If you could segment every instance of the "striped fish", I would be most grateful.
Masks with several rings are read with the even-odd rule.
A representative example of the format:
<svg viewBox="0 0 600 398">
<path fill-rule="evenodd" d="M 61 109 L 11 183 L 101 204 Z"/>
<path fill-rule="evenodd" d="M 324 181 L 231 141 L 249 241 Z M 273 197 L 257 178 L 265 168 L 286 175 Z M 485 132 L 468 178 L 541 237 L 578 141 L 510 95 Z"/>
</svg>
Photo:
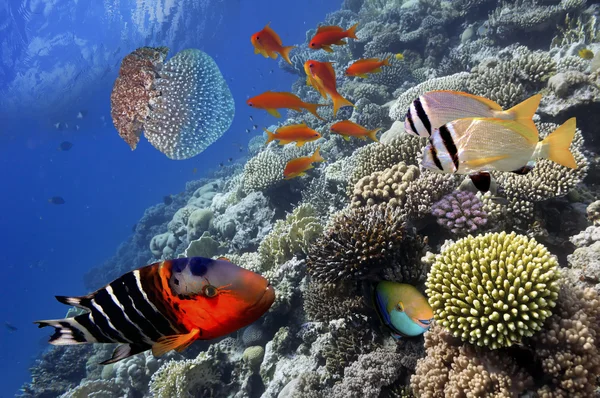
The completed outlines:
<svg viewBox="0 0 600 398">
<path fill-rule="evenodd" d="M 257 320 L 270 308 L 274 300 L 274 290 L 266 279 L 259 275 L 235 265 L 223 258 L 215 260 L 199 257 L 174 259 L 152 264 L 127 273 L 100 289 L 88 295 L 80 297 L 56 296 L 59 302 L 87 310 L 89 312 L 70 318 L 34 322 L 41 327 L 51 326 L 56 329 L 49 342 L 54 345 L 66 345 L 92 343 L 122 343 L 115 350 L 111 358 L 101 363 L 109 364 L 151 349 L 154 355 L 159 356 L 173 349 L 181 351 L 198 339 L 209 340 L 228 334 Z"/>
<path fill-rule="evenodd" d="M 504 112 L 500 105 L 489 99 L 462 92 L 439 90 L 428 92 L 420 96 L 410 105 L 405 118 L 405 129 L 408 133 L 422 137 L 429 137 L 436 128 L 455 120 L 466 118 L 493 118 L 517 121 L 529 129 L 537 131 L 536 127 L 532 120 L 541 100 L 541 94 L 535 95 Z"/>
<path fill-rule="evenodd" d="M 472 118 L 453 121 L 433 130 L 429 143 L 423 150 L 423 158 L 421 164 L 424 168 L 443 173 L 471 174 L 474 183 L 481 190 L 482 184 L 489 184 L 489 171 L 495 170 L 524 174 L 529 171 L 531 162 L 541 158 L 547 158 L 565 167 L 577 168 L 576 162 L 569 148 L 574 137 L 576 126 L 575 118 L 570 119 L 540 142 L 537 130 L 531 130 L 516 121 L 490 118 Z"/>
</svg>

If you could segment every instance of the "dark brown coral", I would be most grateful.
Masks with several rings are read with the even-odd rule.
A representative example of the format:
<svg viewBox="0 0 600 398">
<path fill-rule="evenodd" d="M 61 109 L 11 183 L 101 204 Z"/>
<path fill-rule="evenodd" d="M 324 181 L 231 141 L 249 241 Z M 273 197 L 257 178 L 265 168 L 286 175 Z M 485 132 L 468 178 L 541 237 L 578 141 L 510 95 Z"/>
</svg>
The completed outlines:
<svg viewBox="0 0 600 398">
<path fill-rule="evenodd" d="M 320 283 L 316 281 L 311 281 L 304 293 L 303 305 L 307 318 L 312 321 L 323 321 L 327 322 L 345 317 L 349 314 L 366 313 L 369 311 L 364 298 L 354 289 L 345 284 L 333 285 L 335 284 Z M 335 305 L 331 304 L 335 301 Z"/>
<path fill-rule="evenodd" d="M 136 148 L 144 127 L 144 123 L 150 112 L 148 105 L 151 99 L 158 97 L 160 93 L 154 89 L 154 82 L 159 77 L 158 73 L 161 69 L 169 49 L 165 47 L 142 47 L 132 52 L 123 59 L 120 70 L 111 94 L 111 115 L 116 129 L 132 150 Z"/>
</svg>

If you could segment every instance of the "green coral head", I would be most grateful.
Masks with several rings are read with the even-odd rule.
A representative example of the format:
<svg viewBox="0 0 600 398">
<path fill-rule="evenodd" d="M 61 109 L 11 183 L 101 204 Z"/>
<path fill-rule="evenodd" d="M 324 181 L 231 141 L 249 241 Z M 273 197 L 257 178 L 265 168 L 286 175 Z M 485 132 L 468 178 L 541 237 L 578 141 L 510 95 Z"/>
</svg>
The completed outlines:
<svg viewBox="0 0 600 398">
<path fill-rule="evenodd" d="M 555 306 L 559 290 L 559 273 L 557 260 L 543 245 L 525 236 L 512 233 L 501 232 L 463 238 L 449 245 L 436 257 L 426 282 L 428 298 L 437 323 L 463 341 L 493 349 L 510 346 L 540 330 L 545 319 L 551 315 L 551 309 Z"/>
</svg>

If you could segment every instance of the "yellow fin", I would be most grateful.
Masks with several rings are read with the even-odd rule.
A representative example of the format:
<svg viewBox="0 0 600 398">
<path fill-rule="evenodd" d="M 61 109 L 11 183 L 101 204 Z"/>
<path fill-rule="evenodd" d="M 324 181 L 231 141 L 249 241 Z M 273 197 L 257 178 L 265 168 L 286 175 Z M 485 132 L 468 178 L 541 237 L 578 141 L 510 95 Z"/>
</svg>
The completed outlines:
<svg viewBox="0 0 600 398">
<path fill-rule="evenodd" d="M 326 51 L 327 52 L 333 53 L 334 52 L 332 48 L 330 47 L 332 46 L 326 45 L 322 45 L 322 49 Z"/>
<path fill-rule="evenodd" d="M 377 138 L 377 134 L 381 129 L 382 128 L 377 128 L 373 130 L 370 130 L 368 133 L 368 137 L 374 141 L 376 142 L 380 142 L 379 141 Z"/>
<path fill-rule="evenodd" d="M 573 116 L 544 139 L 541 143 L 546 149 L 547 157 L 550 160 L 563 166 L 574 169 L 578 167 L 575 159 L 569 148 L 574 137 L 576 126 L 576 120 Z"/>
<path fill-rule="evenodd" d="M 267 138 L 268 136 L 266 143 L 267 144 L 271 142 L 276 139 L 277 139 L 276 134 L 270 131 L 265 128 L 262 129 L 267 133 Z"/>
<path fill-rule="evenodd" d="M 332 44 L 339 45 L 344 45 L 346 44 L 346 40 L 345 42 L 343 39 L 339 40 Z"/>
<path fill-rule="evenodd" d="M 275 109 L 269 108 L 271 109 L 266 109 L 267 112 L 273 116 L 277 118 L 280 118 L 281 116 L 279 112 Z"/>
<path fill-rule="evenodd" d="M 284 145 L 288 144 L 292 142 L 293 141 L 289 140 L 280 139 L 279 141 L 279 145 Z"/>
<path fill-rule="evenodd" d="M 305 143 L 305 141 L 297 141 L 296 143 L 296 147 L 302 147 Z"/>
<path fill-rule="evenodd" d="M 366 137 L 364 136 L 357 136 L 357 138 L 363 141 L 367 140 L 366 139 Z"/>
<path fill-rule="evenodd" d="M 258 48 L 256 46 L 254 49 L 254 54 L 258 54 L 260 52 Z"/>
<path fill-rule="evenodd" d="M 512 118 L 522 124 L 530 130 L 537 132 L 537 128 L 535 124 L 532 119 L 535 113 L 539 106 L 542 96 L 540 93 L 531 97 L 511 108 L 504 112 L 508 114 L 513 117 Z M 539 133 L 537 138 L 539 140 Z"/>
<path fill-rule="evenodd" d="M 336 93 L 337 95 L 334 94 L 332 97 L 333 105 L 333 112 L 334 118 L 340 108 L 346 106 L 350 106 L 354 107 L 354 104 L 353 104 L 339 94 Z"/>
<path fill-rule="evenodd" d="M 282 48 L 280 52 L 281 55 L 285 60 L 287 62 L 290 64 L 292 64 L 290 59 L 289 56 L 290 51 L 296 47 L 294 46 L 287 46 Z"/>
<path fill-rule="evenodd" d="M 366 78 L 369 76 L 366 74 L 358 74 L 357 76 L 361 78 Z"/>
<path fill-rule="evenodd" d="M 182 351 L 194 342 L 198 337 L 200 333 L 200 329 L 194 328 L 189 333 L 169 336 L 164 336 L 159 338 L 157 342 L 152 346 L 152 352 L 154 356 L 158 357 L 172 350 Z"/>
<path fill-rule="evenodd" d="M 481 158 L 465 161 L 464 163 L 471 168 L 476 169 L 487 164 L 501 160 L 509 157 L 509 155 L 497 155 L 499 156 L 494 156 Z"/>
<path fill-rule="evenodd" d="M 343 140 L 350 141 L 350 137 L 346 135 L 342 135 L 342 137 L 345 139 Z"/>
</svg>

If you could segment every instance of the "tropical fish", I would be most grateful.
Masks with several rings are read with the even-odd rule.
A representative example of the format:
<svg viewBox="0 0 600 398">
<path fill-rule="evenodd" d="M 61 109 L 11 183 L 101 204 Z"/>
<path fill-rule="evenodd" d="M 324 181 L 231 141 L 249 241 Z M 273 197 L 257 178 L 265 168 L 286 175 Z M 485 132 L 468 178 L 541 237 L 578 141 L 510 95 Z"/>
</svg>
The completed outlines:
<svg viewBox="0 0 600 398">
<path fill-rule="evenodd" d="M 578 55 L 583 59 L 589 60 L 593 59 L 594 55 L 594 53 L 590 50 L 586 48 L 585 48 L 578 51 Z"/>
<path fill-rule="evenodd" d="M 62 197 L 58 196 L 55 196 L 48 199 L 48 203 L 57 205 L 61 205 L 66 203 L 64 199 Z"/>
<path fill-rule="evenodd" d="M 306 109 L 319 119 L 325 120 L 319 116 L 317 112 L 317 108 L 326 105 L 309 103 L 304 102 L 297 96 L 288 92 L 276 92 L 268 91 L 257 96 L 251 98 L 247 100 L 247 104 L 252 107 L 265 110 L 274 117 L 280 118 L 281 116 L 277 109 L 285 108 L 286 109 L 292 109 L 298 112 L 302 109 Z"/>
<path fill-rule="evenodd" d="M 433 171 L 442 173 L 473 174 L 479 181 L 473 180 L 478 189 L 485 190 L 486 184 L 489 188 L 489 171 L 494 170 L 525 174 L 531 170 L 530 162 L 540 158 L 546 158 L 563 166 L 577 169 L 576 161 L 569 149 L 575 133 L 576 125 L 575 117 L 570 119 L 541 141 L 537 131 L 527 127 L 517 121 L 491 118 L 467 118 L 453 121 L 433 130 L 429 143 L 423 150 L 422 166 Z"/>
<path fill-rule="evenodd" d="M 330 45 L 343 45 L 348 44 L 342 39 L 349 38 L 357 39 L 356 34 L 358 23 L 346 30 L 338 26 L 319 26 L 316 33 L 309 43 L 309 47 L 316 50 L 322 49 L 328 52 L 334 52 Z"/>
<path fill-rule="evenodd" d="M 517 121 L 532 131 L 538 132 L 532 119 L 540 103 L 542 96 L 538 94 L 505 111 L 495 102 L 486 98 L 462 92 L 440 90 L 427 92 L 415 100 L 410 106 L 406 116 L 404 125 L 406 132 L 423 137 L 429 137 L 434 129 L 458 119 L 467 118 L 493 118 Z"/>
<path fill-rule="evenodd" d="M 163 203 L 168 206 L 169 205 L 173 203 L 173 199 L 171 195 L 167 195 L 163 197 Z"/>
<path fill-rule="evenodd" d="M 61 151 L 68 151 L 72 148 L 73 144 L 72 143 L 67 141 L 62 141 L 64 142 L 61 142 L 58 148 Z"/>
<path fill-rule="evenodd" d="M 327 95 L 329 95 L 333 102 L 333 113 L 335 117 L 340 107 L 347 106 L 354 106 L 352 103 L 340 95 L 337 91 L 336 75 L 331 63 L 329 62 L 322 62 L 311 60 L 307 60 L 304 65 L 304 68 L 307 75 L 307 85 L 309 85 L 316 89 L 324 99 L 327 99 Z"/>
<path fill-rule="evenodd" d="M 79 297 L 55 296 L 59 302 L 89 311 L 71 318 L 34 322 L 41 327 L 51 326 L 56 329 L 49 342 L 54 345 L 64 345 L 94 343 L 121 343 L 114 351 L 111 358 L 101 363 L 110 364 L 150 349 L 156 357 L 174 349 L 180 352 L 197 340 L 213 339 L 233 332 L 259 319 L 271 306 L 275 297 L 274 289 L 265 278 L 222 259 L 213 260 L 201 257 L 193 257 L 162 261 L 128 272 L 104 287 L 88 295 Z"/>
<path fill-rule="evenodd" d="M 394 338 L 399 338 L 402 336 L 417 336 L 423 333 L 429 329 L 433 316 L 433 311 L 426 298 L 421 292 L 411 285 L 388 281 L 381 281 L 376 286 L 374 292 L 374 301 L 376 310 L 381 320 L 392 331 Z"/>
<path fill-rule="evenodd" d="M 312 165 L 313 162 L 322 162 L 326 160 L 320 155 L 320 147 L 318 147 L 312 155 L 295 158 L 287 162 L 284 171 L 284 176 L 286 180 L 305 175 L 307 170 L 311 169 L 315 166 Z"/>
<path fill-rule="evenodd" d="M 267 144 L 272 141 L 277 140 L 280 145 L 284 145 L 292 142 L 296 142 L 296 147 L 302 147 L 305 143 L 317 140 L 322 136 L 316 131 L 308 127 L 305 123 L 298 124 L 279 127 L 275 133 L 265 129 L 264 130 L 267 134 L 268 138 L 266 142 Z"/>
<path fill-rule="evenodd" d="M 270 57 L 276 60 L 278 52 L 290 65 L 289 52 L 296 46 L 290 46 L 284 47 L 280 38 L 268 24 L 260 31 L 255 33 L 251 37 L 251 41 L 254 48 L 254 53 L 257 54 L 259 53 L 266 58 Z"/>
<path fill-rule="evenodd" d="M 404 55 L 401 53 L 396 53 L 394 57 L 398 60 L 402 61 L 403 59 L 404 61 Z"/>
<path fill-rule="evenodd" d="M 369 130 L 362 126 L 349 120 L 345 120 L 336 123 L 331 126 L 330 129 L 333 133 L 341 135 L 346 141 L 350 141 L 350 137 L 356 137 L 362 140 L 366 140 L 367 137 L 374 141 L 378 142 L 376 134 L 382 128 L 378 128 L 371 130 Z"/>
<path fill-rule="evenodd" d="M 356 61 L 346 69 L 346 75 L 351 76 L 355 76 L 363 78 L 366 78 L 368 73 L 377 73 L 381 72 L 381 66 L 389 66 L 389 56 L 388 58 L 381 60 L 377 58 L 361 59 Z"/>
</svg>

